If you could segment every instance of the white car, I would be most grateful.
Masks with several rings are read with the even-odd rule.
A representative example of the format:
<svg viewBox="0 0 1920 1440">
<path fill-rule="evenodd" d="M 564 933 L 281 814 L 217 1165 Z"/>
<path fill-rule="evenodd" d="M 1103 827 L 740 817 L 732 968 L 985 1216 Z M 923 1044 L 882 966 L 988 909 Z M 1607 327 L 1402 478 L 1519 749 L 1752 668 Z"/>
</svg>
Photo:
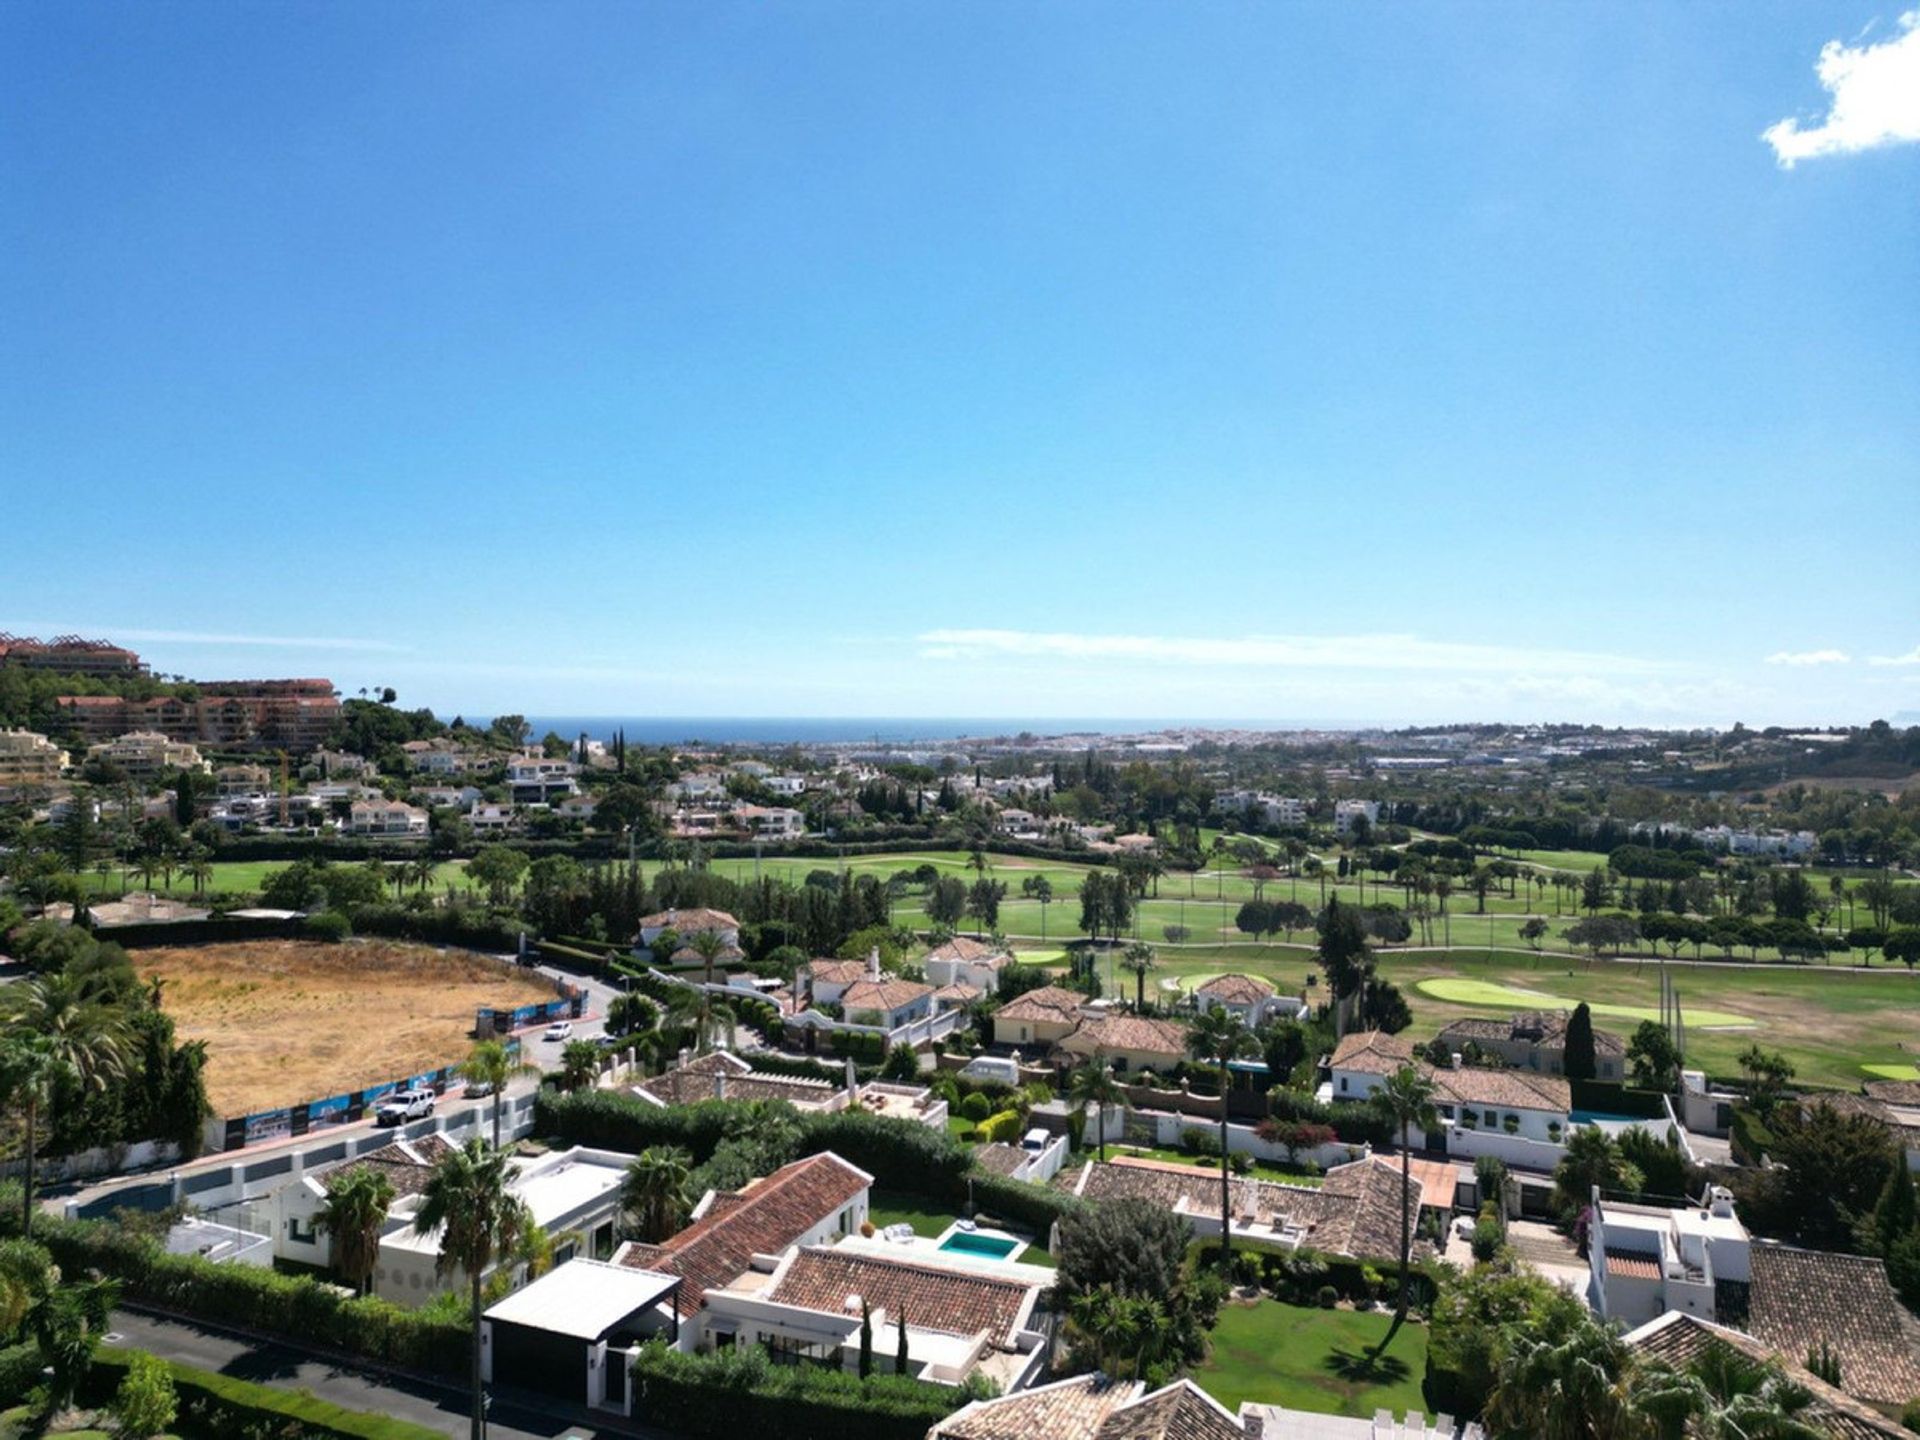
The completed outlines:
<svg viewBox="0 0 1920 1440">
<path fill-rule="evenodd" d="M 376 1125 L 393 1126 L 430 1116 L 434 1113 L 437 1098 L 432 1090 L 416 1089 L 396 1092 L 378 1103 L 375 1110 Z"/>
<path fill-rule="evenodd" d="M 563 1040 L 571 1036 L 573 1029 L 571 1021 L 565 1020 L 558 1020 L 549 1025 L 545 1032 L 544 1039 L 549 1042 Z"/>
</svg>

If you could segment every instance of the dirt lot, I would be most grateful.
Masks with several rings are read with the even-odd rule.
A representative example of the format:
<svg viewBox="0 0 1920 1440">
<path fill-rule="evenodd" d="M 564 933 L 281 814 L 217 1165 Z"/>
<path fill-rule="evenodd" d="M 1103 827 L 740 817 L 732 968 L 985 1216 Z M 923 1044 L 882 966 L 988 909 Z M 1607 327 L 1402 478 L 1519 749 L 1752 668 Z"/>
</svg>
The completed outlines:
<svg viewBox="0 0 1920 1440">
<path fill-rule="evenodd" d="M 554 997 L 552 987 L 534 976 L 514 972 L 481 957 L 380 940 L 336 945 L 302 941 L 265 941 L 134 951 L 133 960 L 144 977 L 162 981 L 162 1003 L 182 1038 L 207 1041 L 209 1098 L 217 1115 L 257 1113 L 370 1085 L 464 1058 L 477 1007 L 533 1003 Z"/>
</svg>

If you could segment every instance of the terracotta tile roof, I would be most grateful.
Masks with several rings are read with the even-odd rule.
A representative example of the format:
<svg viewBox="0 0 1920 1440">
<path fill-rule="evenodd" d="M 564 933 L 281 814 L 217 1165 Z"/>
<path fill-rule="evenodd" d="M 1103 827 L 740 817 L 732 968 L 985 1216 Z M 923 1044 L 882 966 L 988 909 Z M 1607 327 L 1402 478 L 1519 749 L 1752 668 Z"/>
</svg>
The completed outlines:
<svg viewBox="0 0 1920 1440">
<path fill-rule="evenodd" d="M 639 929 L 670 928 L 683 935 L 703 930 L 738 930 L 740 922 L 729 913 L 709 908 L 691 908 L 682 910 L 670 910 L 643 917 L 639 922 Z"/>
<path fill-rule="evenodd" d="M 956 936 L 928 951 L 923 961 L 948 960 L 977 964 L 985 963 L 997 968 L 1011 962 L 1011 957 L 1000 947 L 970 937 Z"/>
<path fill-rule="evenodd" d="M 1829 1107 L 1838 1116 L 1863 1116 L 1876 1120 L 1898 1134 L 1895 1139 L 1909 1149 L 1920 1145 L 1920 1119 L 1911 1110 L 1894 1108 L 1882 1099 L 1869 1095 L 1821 1093 L 1802 1102 L 1803 1111 L 1822 1105 Z"/>
<path fill-rule="evenodd" d="M 716 1051 L 633 1087 L 664 1105 L 679 1105 L 720 1098 L 721 1076 L 725 1076 L 725 1098 L 743 1100 L 782 1100 L 802 1107 L 817 1107 L 831 1100 L 840 1088 L 824 1080 L 754 1072 L 749 1062 L 725 1051 Z"/>
<path fill-rule="evenodd" d="M 438 1162 L 456 1147 L 439 1134 L 430 1134 L 411 1140 L 400 1140 L 328 1166 L 307 1172 L 307 1177 L 315 1180 L 324 1188 L 327 1176 L 355 1168 L 369 1168 L 385 1175 L 393 1187 L 396 1200 L 422 1193 Z"/>
<path fill-rule="evenodd" d="M 1756 1241 L 1750 1251 L 1751 1280 L 1748 1328 L 1755 1338 L 1784 1355 L 1804 1357 L 1817 1341 L 1831 1345 L 1841 1364 L 1841 1389 L 1874 1403 L 1900 1404 L 1920 1394 L 1920 1357 L 1916 1353 L 1914 1328 L 1888 1283 L 1884 1264 L 1877 1258 L 1827 1253 Z"/>
<path fill-rule="evenodd" d="M 976 1402 L 935 1424 L 928 1433 L 928 1440 L 1093 1440 L 1105 1420 L 1121 1405 L 1141 1394 L 1140 1382 L 1114 1380 L 1096 1373 L 1036 1387 L 998 1399 Z"/>
<path fill-rule="evenodd" d="M 686 1281 L 678 1294 L 678 1308 L 682 1317 L 697 1313 L 707 1289 L 724 1287 L 749 1268 L 753 1255 L 781 1252 L 872 1185 L 872 1177 L 828 1151 L 793 1162 L 726 1198 L 718 1196 L 709 1212 L 659 1246 L 627 1245 L 616 1258 L 620 1264 L 678 1275 Z"/>
<path fill-rule="evenodd" d="M 1756 1359 L 1776 1365 L 1787 1377 L 1810 1391 L 1815 1402 L 1802 1414 L 1840 1440 L 1883 1440 L 1910 1435 L 1899 1424 L 1811 1374 L 1800 1362 L 1739 1331 L 1672 1310 L 1623 1336 L 1624 1342 L 1644 1360 L 1684 1370 L 1717 1342 Z"/>
<path fill-rule="evenodd" d="M 1231 1004 L 1254 1004 L 1275 994 L 1277 989 L 1265 979 L 1240 973 L 1229 973 L 1218 976 L 1199 987 L 1197 993 Z"/>
<path fill-rule="evenodd" d="M 891 1012 L 911 1005 L 932 995 L 932 988 L 924 983 L 894 978 L 877 981 L 861 980 L 849 986 L 839 1000 L 844 1013 L 849 1016 L 859 1011 Z"/>
<path fill-rule="evenodd" d="M 1657 1280 L 1661 1278 L 1661 1269 L 1659 1261 L 1653 1257 L 1640 1252 L 1607 1247 L 1605 1251 L 1606 1265 L 1609 1274 L 1634 1279 Z"/>
<path fill-rule="evenodd" d="M 1004 1019 L 1061 1023 L 1078 1021 L 1087 998 L 1076 992 L 1055 986 L 1044 986 L 1024 993 L 1001 1007 L 995 1014 L 996 1019 Z"/>
<path fill-rule="evenodd" d="M 960 1004 L 969 1004 L 980 998 L 983 993 L 979 988 L 962 982 L 955 982 L 935 989 L 933 998 L 937 1001 L 950 1001 Z"/>
<path fill-rule="evenodd" d="M 1094 1440 L 1245 1440 L 1245 1432 L 1233 1415 L 1190 1381 L 1184 1379 L 1117 1408 L 1100 1426 Z"/>
<path fill-rule="evenodd" d="M 1324 1186 L 1316 1188 L 1234 1177 L 1229 1183 L 1230 1205 L 1237 1224 L 1249 1214 L 1257 1225 L 1292 1224 L 1305 1232 L 1303 1243 L 1312 1250 L 1367 1259 L 1398 1259 L 1400 1229 L 1400 1180 L 1397 1169 L 1363 1160 L 1329 1169 Z M 1095 1202 L 1120 1197 L 1142 1198 L 1185 1213 L 1218 1216 L 1220 1201 L 1218 1170 L 1120 1158 L 1107 1164 L 1089 1163 L 1080 1195 Z M 1423 1203 L 1424 1188 L 1418 1175 L 1413 1177 L 1414 1209 Z"/>
<path fill-rule="evenodd" d="M 1391 1075 L 1403 1067 L 1414 1063 L 1414 1051 L 1410 1042 L 1397 1036 L 1374 1030 L 1353 1033 L 1343 1037 L 1333 1052 L 1330 1067 L 1364 1073 Z"/>
<path fill-rule="evenodd" d="M 1900 1080 L 1875 1080 L 1864 1083 L 1863 1090 L 1867 1096 L 1885 1104 L 1901 1106 L 1920 1106 L 1920 1081 Z"/>
<path fill-rule="evenodd" d="M 1163 1055 L 1176 1062 L 1187 1055 L 1187 1027 L 1179 1022 L 1124 1015 L 1113 1015 L 1083 1022 L 1077 1030 L 1061 1042 L 1062 1048 L 1074 1054 L 1091 1056 L 1099 1051 L 1121 1051 Z"/>
<path fill-rule="evenodd" d="M 808 962 L 807 972 L 815 982 L 846 985 L 865 978 L 867 971 L 866 963 L 858 960 L 816 959 Z"/>
<path fill-rule="evenodd" d="M 1562 1077 L 1514 1069 L 1491 1069 L 1468 1067 L 1458 1069 L 1425 1067 L 1434 1085 L 1437 1098 L 1459 1104 L 1493 1106 L 1509 1109 L 1530 1109 L 1565 1114 L 1571 1110 L 1571 1084 Z"/>
<path fill-rule="evenodd" d="M 1009 1176 L 1032 1157 L 1030 1153 L 1020 1148 L 1004 1142 L 997 1142 L 976 1148 L 973 1154 L 973 1162 L 981 1169 L 1003 1176 Z"/>
<path fill-rule="evenodd" d="M 676 966 L 706 965 L 705 958 L 691 946 L 682 946 L 671 953 L 669 963 Z M 728 944 L 716 951 L 713 964 L 718 965 L 737 964 L 746 958 L 744 952 L 736 946 Z"/>
<path fill-rule="evenodd" d="M 967 1273 L 826 1247 L 812 1247 L 798 1252 L 765 1299 L 841 1316 L 848 1295 L 859 1294 L 875 1309 L 883 1308 L 889 1321 L 904 1321 L 908 1326 L 969 1337 L 985 1330 L 994 1346 L 1008 1348 L 1029 1311 L 1039 1287 L 983 1273 Z"/>
</svg>

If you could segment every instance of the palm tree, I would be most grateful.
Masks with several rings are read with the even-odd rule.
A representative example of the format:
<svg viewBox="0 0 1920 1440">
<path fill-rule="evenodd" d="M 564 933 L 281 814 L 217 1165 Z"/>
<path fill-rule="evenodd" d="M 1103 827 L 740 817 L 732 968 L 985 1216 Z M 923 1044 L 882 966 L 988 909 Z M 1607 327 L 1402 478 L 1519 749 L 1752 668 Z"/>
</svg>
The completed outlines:
<svg viewBox="0 0 1920 1440">
<path fill-rule="evenodd" d="M 500 1124 L 503 1092 L 509 1081 L 515 1077 L 540 1074 L 537 1066 L 516 1061 L 502 1041 L 488 1040 L 477 1043 L 459 1068 L 460 1075 L 467 1081 L 487 1085 L 492 1098 L 492 1142 L 496 1150 L 500 1145 Z"/>
<path fill-rule="evenodd" d="M 1092 1108 L 1097 1116 L 1099 1159 L 1105 1161 L 1106 1111 L 1114 1105 L 1126 1105 L 1126 1091 L 1114 1074 L 1102 1051 L 1096 1051 L 1089 1061 L 1073 1071 L 1069 1081 L 1069 1100 L 1074 1105 L 1076 1116 L 1083 1118 L 1087 1109 Z"/>
<path fill-rule="evenodd" d="M 1433 1103 L 1435 1085 L 1412 1066 L 1403 1066 L 1387 1079 L 1376 1095 L 1377 1104 L 1392 1118 L 1400 1143 L 1401 1165 L 1401 1214 L 1400 1281 L 1393 1330 L 1404 1323 L 1410 1301 L 1410 1260 L 1412 1229 L 1412 1214 L 1410 1164 L 1410 1130 L 1417 1125 L 1423 1132 L 1437 1123 Z"/>
<path fill-rule="evenodd" d="M 509 1191 L 512 1172 L 507 1155 L 475 1138 L 443 1157 L 427 1180 L 412 1225 L 416 1234 L 440 1233 L 436 1274 L 464 1274 L 469 1285 L 472 1334 L 470 1440 L 482 1440 L 484 1398 L 481 1365 L 481 1326 L 484 1279 L 497 1259 L 515 1253 L 523 1233 L 533 1223 L 526 1206 Z"/>
<path fill-rule="evenodd" d="M 192 882 L 195 896 L 202 895 L 214 874 L 213 866 L 204 851 L 196 851 L 189 857 L 185 868 Z"/>
<path fill-rule="evenodd" d="M 563 1049 L 561 1057 L 561 1084 L 563 1089 L 571 1091 L 590 1085 L 598 1074 L 602 1052 L 590 1039 L 576 1039 L 568 1042 Z"/>
<path fill-rule="evenodd" d="M 1816 1440 L 1830 1431 L 1801 1417 L 1814 1400 L 1809 1390 L 1787 1378 L 1779 1369 L 1715 1339 L 1681 1371 L 1662 1366 L 1638 1374 L 1632 1392 L 1633 1411 L 1650 1426 L 1655 1440 Z"/>
<path fill-rule="evenodd" d="M 682 1027 L 693 1029 L 696 1055 L 707 1053 L 717 1041 L 724 1041 L 727 1048 L 732 1048 L 735 1034 L 735 1018 L 731 1009 L 723 1002 L 716 1001 L 711 992 L 695 987 L 683 986 L 677 988 L 675 998 L 669 1002 L 663 1020 L 663 1029 Z"/>
<path fill-rule="evenodd" d="M 704 929 L 694 933 L 688 941 L 688 947 L 703 960 L 705 984 L 714 984 L 714 964 L 727 947 L 720 933 L 712 929 Z"/>
<path fill-rule="evenodd" d="M 371 1166 L 357 1165 L 329 1175 L 323 1204 L 315 1219 L 315 1228 L 332 1236 L 334 1266 L 358 1293 L 365 1294 L 378 1256 L 380 1238 L 396 1191 L 387 1175 Z"/>
<path fill-rule="evenodd" d="M 1485 1413 L 1488 1432 L 1501 1436 L 1524 1436 L 1531 1440 L 1607 1440 L 1630 1433 L 1631 1418 L 1622 1379 L 1630 1358 L 1619 1336 L 1584 1317 L 1574 1329 L 1540 1336 L 1522 1330 L 1513 1337 Z"/>
<path fill-rule="evenodd" d="M 1227 1094 L 1229 1087 L 1229 1065 L 1232 1060 L 1254 1053 L 1257 1043 L 1253 1034 L 1239 1017 L 1224 1006 L 1214 1006 L 1201 1015 L 1189 1033 L 1188 1042 L 1190 1051 L 1198 1060 L 1218 1065 L 1220 1092 L 1220 1145 L 1221 1217 L 1222 1223 L 1220 1268 L 1223 1279 L 1229 1274 L 1231 1254 L 1231 1200 L 1229 1174 Z"/>
<path fill-rule="evenodd" d="M 62 1080 L 95 1092 L 124 1070 L 129 1044 L 123 1013 L 99 1000 L 96 983 L 57 973 L 16 984 L 8 998 L 8 1017 L 17 1034 L 8 1048 L 6 1071 L 9 1092 L 19 1099 L 26 1110 L 28 1155 L 23 1198 L 23 1233 L 30 1233 L 33 1186 L 33 1150 L 37 1142 L 36 1124 L 42 1111 L 50 1114 Z"/>
<path fill-rule="evenodd" d="M 59 1281 L 60 1272 L 51 1262 L 46 1251 L 29 1239 L 0 1240 L 0 1333 L 14 1335 L 34 1308 Z"/>
<path fill-rule="evenodd" d="M 1156 954 L 1152 945 L 1137 941 L 1125 947 L 1120 964 L 1123 968 L 1132 972 L 1136 978 L 1136 1011 L 1144 1011 L 1144 980 L 1147 973 L 1156 967 Z"/>
<path fill-rule="evenodd" d="M 692 1171 L 691 1155 L 677 1146 L 657 1145 L 643 1150 L 628 1166 L 621 1194 L 623 1208 L 634 1220 L 641 1240 L 657 1244 L 676 1232 L 689 1207 L 687 1191 Z"/>
<path fill-rule="evenodd" d="M 408 867 L 411 879 L 423 894 L 432 886 L 437 876 L 438 863 L 431 854 L 423 854 L 412 861 Z"/>
</svg>

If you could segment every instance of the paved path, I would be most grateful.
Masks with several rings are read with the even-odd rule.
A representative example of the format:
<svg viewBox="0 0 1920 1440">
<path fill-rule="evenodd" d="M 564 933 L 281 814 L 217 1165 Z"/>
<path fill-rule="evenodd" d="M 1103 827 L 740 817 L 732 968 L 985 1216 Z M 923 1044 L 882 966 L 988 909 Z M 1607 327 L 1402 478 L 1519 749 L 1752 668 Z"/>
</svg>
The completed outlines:
<svg viewBox="0 0 1920 1440">
<path fill-rule="evenodd" d="M 121 1310 L 112 1317 L 115 1343 L 240 1379 L 290 1389 L 299 1388 L 346 1408 L 399 1417 L 445 1435 L 464 1437 L 468 1434 L 468 1407 L 463 1389 L 434 1382 L 397 1379 L 309 1354 L 280 1343 L 254 1340 L 234 1333 Z M 517 1392 L 495 1397 L 488 1420 L 488 1440 L 629 1440 L 679 1440 L 674 1432 L 593 1416 L 584 1409 Z"/>
</svg>

